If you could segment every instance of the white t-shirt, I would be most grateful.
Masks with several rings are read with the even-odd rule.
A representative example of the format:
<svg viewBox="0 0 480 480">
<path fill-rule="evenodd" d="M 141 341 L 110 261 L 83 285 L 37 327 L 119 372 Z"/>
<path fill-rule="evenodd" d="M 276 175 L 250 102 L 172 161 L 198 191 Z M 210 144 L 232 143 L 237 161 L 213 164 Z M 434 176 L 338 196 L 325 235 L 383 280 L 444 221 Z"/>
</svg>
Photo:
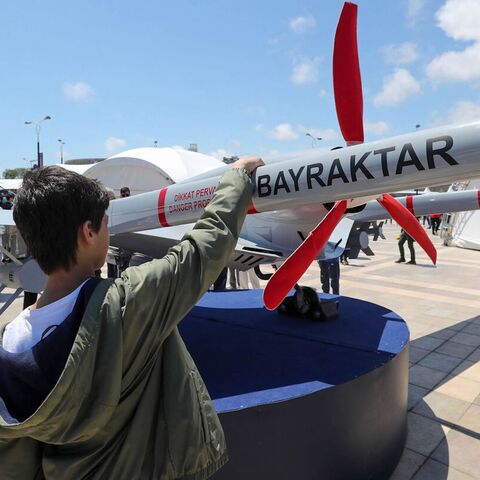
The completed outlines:
<svg viewBox="0 0 480 480">
<path fill-rule="evenodd" d="M 3 337 L 3 349 L 11 353 L 20 353 L 32 348 L 35 345 L 43 338 L 49 334 L 59 325 L 65 320 L 72 311 L 82 286 L 87 282 L 85 281 L 76 289 L 66 296 L 56 301 L 41 308 L 31 310 L 28 308 L 22 312 L 11 322 L 6 326 Z"/>
</svg>

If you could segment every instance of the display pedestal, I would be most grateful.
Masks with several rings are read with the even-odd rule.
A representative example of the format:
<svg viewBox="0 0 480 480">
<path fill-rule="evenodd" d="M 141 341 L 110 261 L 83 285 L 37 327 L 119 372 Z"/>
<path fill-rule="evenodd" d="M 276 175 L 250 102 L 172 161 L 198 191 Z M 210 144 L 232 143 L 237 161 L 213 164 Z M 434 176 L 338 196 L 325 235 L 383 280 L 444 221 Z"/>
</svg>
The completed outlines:
<svg viewBox="0 0 480 480">
<path fill-rule="evenodd" d="M 394 313 L 378 305 L 346 297 L 340 297 L 339 318 L 321 322 L 287 316 L 265 310 L 262 306 L 261 290 L 207 293 L 180 326 L 182 336 L 208 388 L 225 431 L 230 460 L 213 478 L 219 480 L 387 479 L 395 468 L 405 445 L 408 383 L 408 351 L 409 333 L 405 322 Z"/>
</svg>

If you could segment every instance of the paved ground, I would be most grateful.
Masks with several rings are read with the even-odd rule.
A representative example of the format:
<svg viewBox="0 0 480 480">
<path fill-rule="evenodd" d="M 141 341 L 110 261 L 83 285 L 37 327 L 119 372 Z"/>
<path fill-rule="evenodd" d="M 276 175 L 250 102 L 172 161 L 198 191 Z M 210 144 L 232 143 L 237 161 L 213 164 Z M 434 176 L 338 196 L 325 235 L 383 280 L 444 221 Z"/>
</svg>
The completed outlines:
<svg viewBox="0 0 480 480">
<path fill-rule="evenodd" d="M 480 252 L 444 246 L 438 237 L 432 237 L 438 251 L 438 267 L 433 267 L 424 253 L 417 250 L 417 265 L 394 264 L 399 255 L 396 238 L 400 228 L 390 224 L 383 229 L 387 239 L 370 243 L 376 255 L 369 258 L 363 257 L 351 261 L 351 266 L 341 266 L 340 290 L 341 294 L 378 303 L 398 313 L 407 323 L 411 331 L 408 436 L 405 452 L 391 480 L 409 480 L 480 479 L 480 292 L 478 280 L 480 276 Z M 319 288 L 318 268 L 311 268 L 303 283 Z"/>
<path fill-rule="evenodd" d="M 424 253 L 417 250 L 417 265 L 394 264 L 399 255 L 395 237 L 400 229 L 390 224 L 383 229 L 388 239 L 371 243 L 376 255 L 370 258 L 362 257 L 351 261 L 351 266 L 341 266 L 341 294 L 378 303 L 398 313 L 408 324 L 411 334 L 409 402 L 409 430 L 406 448 L 397 470 L 392 477 L 393 480 L 438 480 L 451 479 L 455 480 L 480 479 L 480 292 L 478 284 L 480 268 L 480 252 L 443 246 L 437 236 L 433 238 L 438 250 L 438 266 L 433 268 Z M 319 268 L 314 264 L 302 280 L 302 284 L 319 287 Z M 21 305 L 19 298 L 2 317 L 0 323 L 8 321 L 20 311 Z M 7 299 L 4 291 L 0 296 L 0 306 Z"/>
</svg>

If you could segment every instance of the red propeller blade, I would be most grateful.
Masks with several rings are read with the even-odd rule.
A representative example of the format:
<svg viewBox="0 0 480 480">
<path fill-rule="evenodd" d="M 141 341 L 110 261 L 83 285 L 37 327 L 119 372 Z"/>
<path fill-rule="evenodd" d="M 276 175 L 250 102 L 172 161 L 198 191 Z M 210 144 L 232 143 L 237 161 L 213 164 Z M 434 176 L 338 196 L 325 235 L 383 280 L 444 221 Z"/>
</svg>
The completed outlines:
<svg viewBox="0 0 480 480">
<path fill-rule="evenodd" d="M 426 233 L 414 215 L 397 200 L 388 194 L 385 194 L 377 200 L 388 212 L 395 221 L 420 245 L 430 258 L 434 264 L 436 264 L 437 254 L 435 247 Z"/>
<path fill-rule="evenodd" d="M 363 143 L 364 139 L 363 122 L 363 101 L 357 42 L 357 5 L 349 2 L 345 2 L 338 24 L 335 37 L 333 59 L 333 70 L 334 92 L 337 115 L 342 134 L 348 145 Z"/>
<path fill-rule="evenodd" d="M 334 206 L 326 216 L 308 236 L 305 240 L 295 251 L 276 271 L 270 279 L 266 286 L 263 296 L 265 307 L 269 310 L 273 310 L 277 308 L 322 249 L 344 213 L 347 206 L 347 201 L 344 200 L 336 202 Z"/>
</svg>

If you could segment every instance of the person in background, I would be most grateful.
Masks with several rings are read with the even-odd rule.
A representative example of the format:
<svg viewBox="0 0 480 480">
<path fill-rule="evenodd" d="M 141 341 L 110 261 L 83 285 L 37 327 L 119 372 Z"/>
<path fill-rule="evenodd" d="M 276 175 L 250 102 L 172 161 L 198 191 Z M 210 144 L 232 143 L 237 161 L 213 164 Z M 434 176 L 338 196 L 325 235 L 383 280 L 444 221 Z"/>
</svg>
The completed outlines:
<svg viewBox="0 0 480 480">
<path fill-rule="evenodd" d="M 330 293 L 330 289 L 332 294 L 339 295 L 339 282 L 340 272 L 339 261 L 339 257 L 335 257 L 327 260 L 319 260 L 318 262 L 320 269 L 320 278 L 322 286 L 322 291 L 325 293 Z"/>
<path fill-rule="evenodd" d="M 415 251 L 413 243 L 414 243 L 414 239 L 402 228 L 399 238 L 398 245 L 400 254 L 400 258 L 394 262 L 397 263 L 404 263 L 411 264 L 415 265 L 416 263 L 415 255 Z M 408 246 L 410 253 L 410 261 L 406 263 L 404 246 L 405 242 L 408 242 Z"/>
<path fill-rule="evenodd" d="M 106 190 L 109 200 L 111 201 L 116 199 L 115 193 L 114 189 L 109 187 L 105 187 L 105 192 Z"/>
<path fill-rule="evenodd" d="M 436 235 L 440 226 L 442 214 L 431 214 L 430 217 L 432 232 L 433 235 Z"/>
<path fill-rule="evenodd" d="M 9 194 L 5 197 L 1 204 L 1 208 L 5 209 L 6 210 L 11 210 L 13 206 L 14 196 L 11 192 L 10 194 Z"/>
<path fill-rule="evenodd" d="M 431 227 L 431 223 L 430 216 L 428 215 L 424 215 L 422 218 L 422 225 L 425 226 L 425 222 L 427 222 L 427 228 L 430 229 Z"/>
</svg>

